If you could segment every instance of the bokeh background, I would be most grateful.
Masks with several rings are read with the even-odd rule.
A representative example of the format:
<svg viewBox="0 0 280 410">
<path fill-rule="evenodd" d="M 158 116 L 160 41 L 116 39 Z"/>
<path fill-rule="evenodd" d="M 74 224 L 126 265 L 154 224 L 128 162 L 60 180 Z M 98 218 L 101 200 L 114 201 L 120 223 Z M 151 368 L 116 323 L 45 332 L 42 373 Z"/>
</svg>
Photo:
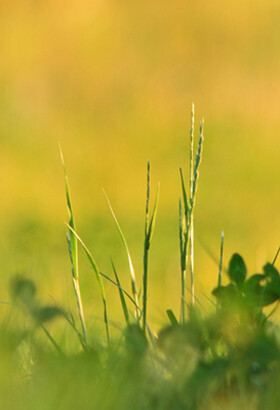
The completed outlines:
<svg viewBox="0 0 280 410">
<path fill-rule="evenodd" d="M 245 1 L 198 0 L 153 1 L 79 0 L 65 1 L 1 0 L 0 7 L 0 263 L 1 277 L 0 300 L 9 300 L 9 281 L 13 275 L 22 274 L 35 280 L 42 300 L 55 301 L 76 311 L 65 237 L 66 210 L 63 175 L 58 149 L 58 140 L 62 146 L 68 171 L 78 231 L 92 251 L 101 270 L 111 276 L 110 257 L 114 260 L 124 287 L 129 289 L 129 272 L 125 253 L 102 192 L 102 186 L 109 196 L 130 247 L 139 281 L 141 280 L 147 158 L 151 160 L 153 198 L 157 182 L 161 181 L 161 194 L 157 224 L 151 251 L 149 286 L 149 319 L 156 327 L 165 322 L 165 309 L 171 307 L 178 313 L 180 286 L 178 240 L 178 201 L 180 190 L 178 166 L 188 170 L 188 136 L 192 100 L 196 107 L 196 137 L 201 117 L 205 117 L 205 141 L 195 216 L 195 268 L 197 296 L 202 303 L 207 302 L 212 286 L 216 284 L 218 267 L 213 259 L 218 258 L 221 231 L 225 230 L 225 262 L 235 250 L 244 255 L 252 274 L 273 257 L 279 244 L 280 103 L 280 3 L 275 0 Z M 81 255 L 81 284 L 87 320 L 93 327 L 102 322 L 101 305 L 95 280 L 85 258 Z M 110 285 L 106 285 L 112 322 L 117 328 L 120 321 L 118 293 Z M 2 312 L 10 308 L 2 306 Z"/>
</svg>

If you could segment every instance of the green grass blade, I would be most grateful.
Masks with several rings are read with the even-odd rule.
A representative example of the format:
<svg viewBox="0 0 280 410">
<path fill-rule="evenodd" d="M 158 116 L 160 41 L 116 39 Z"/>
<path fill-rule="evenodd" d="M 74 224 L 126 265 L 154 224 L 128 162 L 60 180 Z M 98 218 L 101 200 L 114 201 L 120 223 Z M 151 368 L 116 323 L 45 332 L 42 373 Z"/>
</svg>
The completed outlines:
<svg viewBox="0 0 280 410">
<path fill-rule="evenodd" d="M 202 155 L 204 138 L 204 120 L 202 120 L 200 124 L 200 134 L 198 144 L 198 146 L 195 159 L 194 169 L 193 173 L 192 190 L 191 205 L 193 209 L 194 206 L 195 198 L 197 190 L 197 185 L 199 174 L 199 167 L 202 159 Z"/>
<path fill-rule="evenodd" d="M 177 325 L 179 324 L 177 319 L 175 315 L 172 310 L 173 309 L 167 309 L 166 312 L 172 326 L 173 325 Z"/>
<path fill-rule="evenodd" d="M 145 220 L 144 243 L 143 266 L 143 302 L 142 300 L 143 308 L 143 324 L 142 324 L 144 335 L 146 332 L 146 326 L 147 304 L 147 296 L 148 274 L 148 253 L 150 245 L 149 230 L 149 210 L 150 188 L 150 163 L 148 160 L 147 167 L 147 184 L 146 205 Z"/>
<path fill-rule="evenodd" d="M 76 334 L 83 348 L 86 350 L 87 348 L 83 335 L 80 333 L 76 326 L 75 320 L 74 317 L 71 312 L 68 312 L 68 314 L 62 310 L 62 314 L 65 319 L 74 331 Z"/>
<path fill-rule="evenodd" d="M 150 164 L 148 160 L 147 167 L 147 187 L 146 204 L 145 225 L 144 244 L 143 267 L 143 324 L 143 328 L 144 334 L 146 333 L 147 311 L 147 301 L 148 279 L 148 256 L 153 234 L 154 231 L 157 212 L 159 199 L 159 192 L 160 186 L 158 183 L 157 193 L 154 207 L 151 218 L 149 223 L 149 210 L 150 188 Z"/>
<path fill-rule="evenodd" d="M 40 326 L 42 330 L 43 330 L 47 337 L 50 341 L 56 350 L 60 355 L 65 356 L 64 353 L 60 347 L 49 332 L 43 324 L 41 322 Z"/>
<path fill-rule="evenodd" d="M 128 299 L 132 302 L 135 307 L 136 307 L 135 301 L 134 301 L 133 297 L 131 297 L 129 293 L 122 287 L 118 285 L 115 281 L 105 274 L 100 271 L 99 270 L 100 275 L 111 283 L 115 285 L 116 287 L 121 289 L 124 295 L 126 295 Z"/>
<path fill-rule="evenodd" d="M 151 218 L 147 234 L 148 236 L 149 248 L 151 243 L 154 231 L 157 214 L 159 199 L 160 188 L 160 184 L 158 184 L 156 198 L 154 207 Z"/>
<path fill-rule="evenodd" d="M 182 201 L 180 196 L 179 201 L 179 242 L 181 262 L 181 266 L 182 268 L 183 246 L 184 239 L 183 234 L 183 228 L 182 211 Z"/>
<path fill-rule="evenodd" d="M 82 246 L 86 254 L 95 274 L 103 302 L 104 314 L 104 319 L 106 330 L 108 345 L 110 344 L 109 327 L 107 309 L 107 305 L 104 287 L 103 284 L 99 271 L 95 262 L 89 250 L 83 241 L 77 233 L 70 225 L 66 224 L 71 231 L 75 236 Z"/>
<path fill-rule="evenodd" d="M 146 238 L 148 233 L 149 215 L 149 209 L 150 191 L 150 163 L 148 160 L 147 165 L 147 183 L 146 204 L 145 221 L 145 236 Z"/>
<path fill-rule="evenodd" d="M 132 260 L 128 246 L 123 233 L 121 229 L 118 221 L 112 207 L 108 197 L 105 191 L 103 190 L 108 206 L 115 222 L 121 238 L 123 244 L 125 248 L 128 260 L 131 279 L 131 284 L 132 292 L 134 299 L 136 307 L 136 316 L 138 320 L 139 318 L 139 305 L 137 291 L 137 287 L 135 274 L 133 265 Z"/>
<path fill-rule="evenodd" d="M 181 323 L 185 323 L 185 288 L 187 257 L 188 236 L 189 222 L 189 207 L 185 185 L 183 173 L 182 168 L 179 168 L 183 201 L 183 208 L 181 198 L 179 201 L 179 234 L 180 248 L 181 282 L 181 300 L 180 319 Z"/>
<path fill-rule="evenodd" d="M 190 138 L 190 165 L 189 180 L 190 194 L 190 198 L 194 197 L 193 196 L 193 189 L 194 169 L 193 165 L 194 159 L 194 122 L 195 110 L 194 103 L 192 103 L 191 116 Z"/>
<path fill-rule="evenodd" d="M 65 187 L 66 195 L 66 199 L 68 214 L 68 222 L 71 228 L 75 230 L 75 226 L 74 215 L 71 200 L 69 185 L 66 168 L 65 164 L 62 150 L 59 144 L 60 155 L 63 168 L 64 172 Z M 79 275 L 78 268 L 78 255 L 77 240 L 74 234 L 70 231 L 69 233 L 70 239 L 69 245 L 69 249 L 71 249 L 71 253 L 72 273 L 74 278 L 77 279 Z"/>
<path fill-rule="evenodd" d="M 126 301 L 125 300 L 123 291 L 121 287 L 119 279 L 113 262 L 111 259 L 112 266 L 115 276 L 117 285 L 118 285 L 119 294 L 123 311 L 126 323 L 126 325 L 129 325 L 129 313 L 127 307 Z"/>
<path fill-rule="evenodd" d="M 64 175 L 66 196 L 66 200 L 68 212 L 69 226 L 71 228 L 67 234 L 67 238 L 70 258 L 71 262 L 72 276 L 72 280 L 74 288 L 78 309 L 81 324 L 84 338 L 86 346 L 88 346 L 87 338 L 87 334 L 85 321 L 82 300 L 80 290 L 79 280 L 78 259 L 78 248 L 77 239 L 71 230 L 71 229 L 75 230 L 75 225 L 74 216 L 71 199 L 69 186 L 66 168 L 62 150 L 59 144 L 59 148 L 61 160 L 64 171 Z"/>
</svg>

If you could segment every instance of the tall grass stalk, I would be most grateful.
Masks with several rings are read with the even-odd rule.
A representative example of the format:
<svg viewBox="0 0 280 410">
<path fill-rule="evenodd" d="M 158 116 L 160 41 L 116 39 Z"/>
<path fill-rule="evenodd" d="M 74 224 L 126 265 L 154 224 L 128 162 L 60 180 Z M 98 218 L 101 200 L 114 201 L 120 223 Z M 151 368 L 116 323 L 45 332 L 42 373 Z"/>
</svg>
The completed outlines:
<svg viewBox="0 0 280 410">
<path fill-rule="evenodd" d="M 194 118 L 195 114 L 194 105 L 192 102 L 191 118 L 190 139 L 190 171 L 189 175 L 190 179 L 189 188 L 189 194 L 190 198 L 193 198 L 193 192 L 194 188 L 193 184 L 194 176 L 194 163 L 193 165 L 194 157 Z M 191 212 L 189 217 L 190 229 L 189 245 L 190 247 L 190 267 L 191 289 L 191 302 L 194 306 L 194 239 L 193 234 L 194 236 L 193 221 L 193 212 Z"/>
<path fill-rule="evenodd" d="M 138 321 L 140 320 L 141 315 L 139 305 L 139 300 L 138 296 L 137 285 L 134 268 L 133 265 L 132 260 L 128 246 L 125 238 L 118 221 L 112 207 L 108 197 L 105 191 L 103 190 L 105 197 L 109 207 L 111 213 L 118 229 L 122 242 L 125 248 L 128 260 L 130 273 L 131 281 L 131 287 L 134 300 L 136 309 L 135 310 L 135 316 Z"/>
<path fill-rule="evenodd" d="M 203 143 L 204 138 L 203 131 L 204 122 L 201 120 L 200 127 L 200 132 L 195 159 L 194 158 L 194 106 L 192 103 L 190 136 L 190 160 L 189 183 L 189 201 L 187 196 L 182 168 L 179 169 L 180 173 L 181 185 L 183 201 L 180 198 L 179 205 L 179 233 L 180 251 L 181 273 L 181 301 L 180 322 L 185 323 L 186 308 L 185 293 L 186 272 L 189 259 L 190 265 L 191 297 L 191 302 L 193 306 L 195 300 L 194 279 L 194 232 L 193 219 L 199 173 L 199 169 L 202 157 Z"/>
<path fill-rule="evenodd" d="M 68 213 L 68 221 L 69 230 L 66 235 L 67 239 L 72 271 L 72 280 L 76 298 L 78 309 L 78 311 L 81 323 L 84 340 L 86 348 L 88 348 L 88 341 L 85 320 L 84 316 L 83 305 L 80 290 L 79 278 L 78 255 L 78 246 L 77 239 L 73 232 L 75 229 L 75 223 L 72 205 L 68 180 L 67 173 L 62 150 L 59 144 L 59 148 L 61 160 L 64 171 L 65 186 L 66 194 L 66 198 Z"/>
<path fill-rule="evenodd" d="M 144 243 L 143 266 L 143 319 L 142 317 L 143 323 L 143 327 L 144 335 L 146 332 L 147 310 L 147 299 L 148 277 L 148 256 L 153 234 L 154 230 L 159 198 L 159 184 L 158 186 L 155 204 L 150 221 L 149 218 L 149 212 L 150 190 L 150 163 L 148 160 L 147 165 L 147 186 L 146 203 L 145 222 Z"/>
<path fill-rule="evenodd" d="M 107 303 L 103 283 L 98 269 L 96 263 L 93 258 L 90 251 L 89 250 L 81 238 L 73 228 L 68 224 L 66 224 L 71 232 L 73 233 L 82 246 L 86 254 L 95 274 L 103 302 L 104 316 L 104 323 L 105 323 L 108 346 L 110 344 L 109 325 L 107 309 Z"/>
</svg>

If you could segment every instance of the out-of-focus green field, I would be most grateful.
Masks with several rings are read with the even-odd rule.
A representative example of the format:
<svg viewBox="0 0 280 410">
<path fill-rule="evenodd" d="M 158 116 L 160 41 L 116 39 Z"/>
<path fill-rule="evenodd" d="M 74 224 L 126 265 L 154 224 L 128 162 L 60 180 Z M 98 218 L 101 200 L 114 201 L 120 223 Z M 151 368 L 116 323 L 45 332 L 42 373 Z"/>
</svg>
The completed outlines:
<svg viewBox="0 0 280 410">
<path fill-rule="evenodd" d="M 66 210 L 62 169 L 56 142 L 61 141 L 68 170 L 78 231 L 92 251 L 101 270 L 111 275 L 110 256 L 113 258 L 125 288 L 129 288 L 129 274 L 125 253 L 105 201 L 101 187 L 106 189 L 130 247 L 139 281 L 141 277 L 145 203 L 146 161 L 150 157 L 152 169 L 152 185 L 155 193 L 157 180 L 161 182 L 161 194 L 157 225 L 152 246 L 149 282 L 149 319 L 156 325 L 164 323 L 164 308 L 172 307 L 178 313 L 179 305 L 178 199 L 180 192 L 178 167 L 182 165 L 188 171 L 188 136 L 191 102 L 195 101 L 197 126 L 200 118 L 205 117 L 205 142 L 195 217 L 195 268 L 197 296 L 203 303 L 217 279 L 217 266 L 204 248 L 218 257 L 221 230 L 225 230 L 225 260 L 235 251 L 243 253 L 252 273 L 273 257 L 279 244 L 280 219 L 279 215 L 280 93 L 280 4 L 276 0 L 246 1 L 192 1 L 188 0 L 136 2 L 132 1 L 23 1 L 1 1 L 0 8 L 0 259 L 1 278 L 0 300 L 9 300 L 8 286 L 11 276 L 21 273 L 36 280 L 42 299 L 47 301 L 53 298 L 58 302 L 75 309 L 65 235 Z M 95 280 L 86 260 L 81 255 L 81 284 L 87 320 L 92 323 L 102 316 L 100 299 Z M 108 285 L 109 312 L 113 320 L 120 320 L 115 308 L 119 303 L 117 292 Z M 3 312 L 10 308 L 1 307 Z"/>
</svg>

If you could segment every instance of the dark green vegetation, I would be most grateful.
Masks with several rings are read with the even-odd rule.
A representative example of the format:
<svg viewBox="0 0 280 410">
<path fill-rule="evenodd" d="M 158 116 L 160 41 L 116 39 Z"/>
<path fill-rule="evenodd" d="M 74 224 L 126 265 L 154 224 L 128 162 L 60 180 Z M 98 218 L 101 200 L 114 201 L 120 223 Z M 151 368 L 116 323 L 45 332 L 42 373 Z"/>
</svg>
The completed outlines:
<svg viewBox="0 0 280 410">
<path fill-rule="evenodd" d="M 181 268 L 181 294 L 177 295 L 180 308 L 180 317 L 176 317 L 172 309 L 167 309 L 166 324 L 156 333 L 149 325 L 148 305 L 149 253 L 155 225 L 159 195 L 158 189 L 154 206 L 150 213 L 150 163 L 147 168 L 147 189 L 144 230 L 143 274 L 142 285 L 138 288 L 131 255 L 124 235 L 107 196 L 106 198 L 126 252 L 130 273 L 131 293 L 123 288 L 117 271 L 112 260 L 113 277 L 100 271 L 91 252 L 77 232 L 65 166 L 66 195 L 69 218 L 67 225 L 67 237 L 75 296 L 77 303 L 77 315 L 53 303 L 42 303 L 37 295 L 35 284 L 31 280 L 18 276 L 11 283 L 11 312 L 1 325 L 0 355 L 1 359 L 0 382 L 0 408 L 9 409 L 178 409 L 279 409 L 280 357 L 280 335 L 278 325 L 271 320 L 280 300 L 280 276 L 275 264 L 278 255 L 263 267 L 263 272 L 249 276 L 243 258 L 237 253 L 231 257 L 227 270 L 223 265 L 223 234 L 221 245 L 220 262 L 218 266 L 218 285 L 213 291 L 212 306 L 207 312 L 201 305 L 194 291 L 193 218 L 203 143 L 203 121 L 200 127 L 200 134 L 194 156 L 194 111 L 193 107 L 190 146 L 190 169 L 188 190 L 180 168 L 182 198 L 179 202 L 179 244 Z M 78 255 L 79 245 L 85 253 L 94 274 L 101 298 L 94 303 L 102 303 L 106 336 L 105 341 L 87 325 L 80 288 Z M 125 324 L 117 336 L 111 336 L 112 325 L 108 312 L 110 302 L 105 295 L 107 281 L 114 287 L 119 298 Z M 58 327 L 64 322 L 72 329 L 71 338 L 79 341 L 79 347 L 71 355 L 49 329 L 49 322 L 57 322 Z M 187 301 L 186 278 L 187 271 L 191 277 L 191 298 Z M 227 274 L 228 284 L 223 286 L 223 272 Z"/>
<path fill-rule="evenodd" d="M 16 331 L 2 324 L 1 335 L 1 408 L 10 409 L 70 409 L 177 409 L 234 408 L 238 407 L 252 409 L 277 409 L 279 404 L 280 356 L 279 328 L 269 320 L 273 311 L 264 312 L 264 307 L 274 304 L 274 310 L 280 299 L 280 275 L 272 264 L 265 264 L 263 273 L 247 277 L 246 266 L 241 256 L 234 254 L 227 270 L 231 282 L 226 286 L 220 286 L 213 290 L 216 301 L 212 311 L 205 314 L 197 305 L 188 307 L 185 323 L 181 324 L 170 314 L 170 324 L 161 329 L 155 339 L 148 339 L 137 319 L 130 321 L 121 332 L 121 338 L 111 341 L 110 348 L 102 344 L 97 335 L 86 345 L 85 340 L 79 332 L 71 315 L 54 306 L 41 306 L 36 299 L 35 287 L 32 282 L 17 278 L 12 284 L 12 293 L 15 304 L 24 311 L 27 318 L 25 326 L 22 322 Z M 67 356 L 52 338 L 46 329 L 50 320 L 54 319 L 61 314 L 73 328 L 73 338 L 77 333 L 83 348 L 74 355 Z M 38 337 L 39 328 L 43 329 L 50 341 L 51 346 L 47 349 Z"/>
</svg>

